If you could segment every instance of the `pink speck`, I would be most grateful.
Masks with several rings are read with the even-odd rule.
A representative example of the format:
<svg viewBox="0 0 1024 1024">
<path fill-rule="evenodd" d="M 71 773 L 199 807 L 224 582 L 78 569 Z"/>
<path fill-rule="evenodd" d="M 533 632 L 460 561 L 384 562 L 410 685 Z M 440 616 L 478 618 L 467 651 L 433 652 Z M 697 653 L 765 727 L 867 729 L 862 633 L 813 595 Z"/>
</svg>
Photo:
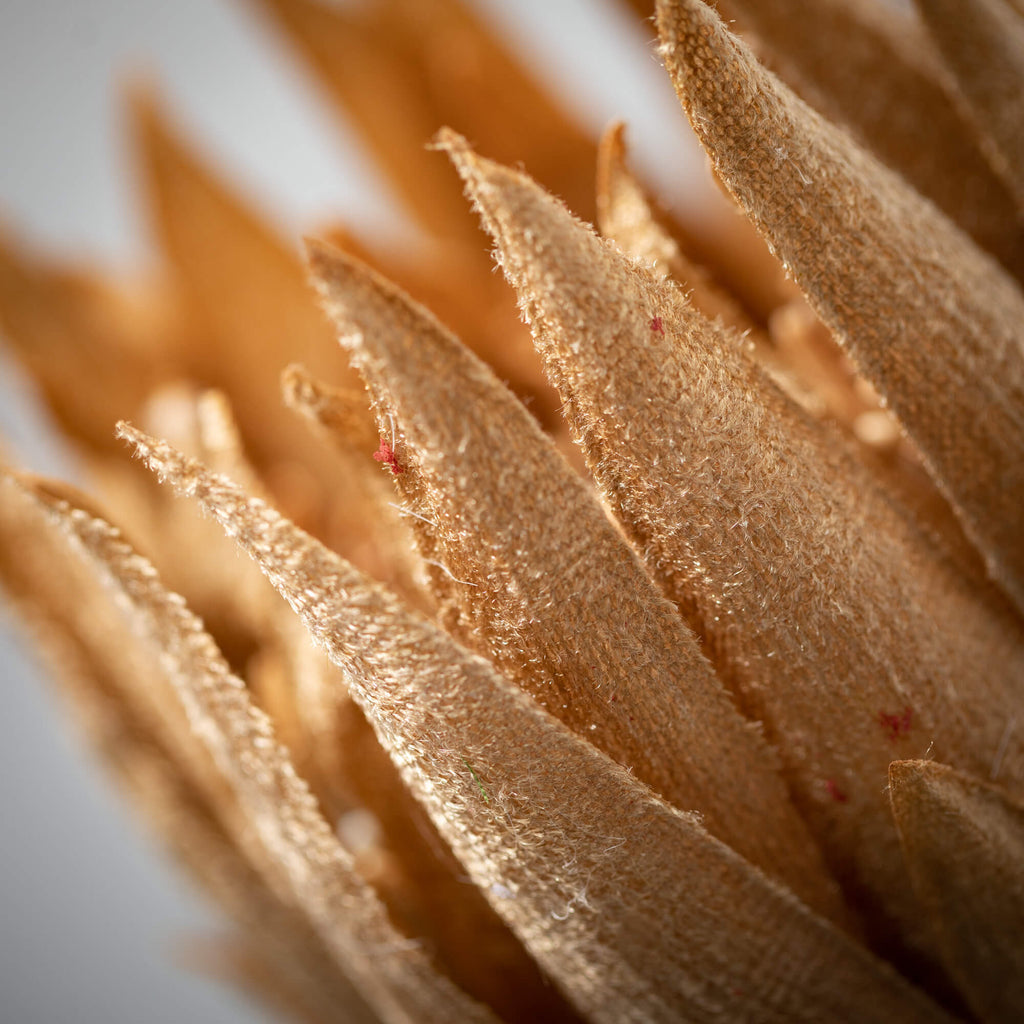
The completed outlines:
<svg viewBox="0 0 1024 1024">
<path fill-rule="evenodd" d="M 664 336 L 664 325 L 661 317 L 655 314 L 650 321 L 650 330 L 654 333 Z"/>
<path fill-rule="evenodd" d="M 846 803 L 848 800 L 848 796 L 832 778 L 825 780 L 825 787 L 830 797 L 837 803 Z"/>
<path fill-rule="evenodd" d="M 908 705 L 902 712 L 890 713 L 882 711 L 878 712 L 878 720 L 880 725 L 892 741 L 896 740 L 909 734 L 912 725 L 913 709 Z"/>
<path fill-rule="evenodd" d="M 394 451 L 385 439 L 381 437 L 379 450 L 373 454 L 373 459 L 387 466 L 395 476 L 405 471 L 404 468 L 399 464 Z"/>
</svg>

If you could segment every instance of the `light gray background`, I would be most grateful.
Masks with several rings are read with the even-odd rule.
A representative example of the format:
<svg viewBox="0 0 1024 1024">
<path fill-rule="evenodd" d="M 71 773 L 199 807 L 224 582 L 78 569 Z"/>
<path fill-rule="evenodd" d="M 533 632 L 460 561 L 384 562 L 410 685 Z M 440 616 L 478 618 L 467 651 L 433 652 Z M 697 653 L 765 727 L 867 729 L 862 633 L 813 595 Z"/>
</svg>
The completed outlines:
<svg viewBox="0 0 1024 1024">
<path fill-rule="evenodd" d="M 0 15 L 0 223 L 49 252 L 131 266 L 146 257 L 121 130 L 119 83 L 140 73 L 155 82 L 172 113 L 208 155 L 266 209 L 269 216 L 291 237 L 332 212 L 356 224 L 392 231 L 397 223 L 371 170 L 286 49 L 242 3 L 223 0 L 2 0 Z M 215 929 L 218 919 L 182 884 L 93 765 L 22 642 L 0 614 L 0 1024 L 88 1024 L 257 1021 L 267 1019 L 240 997 L 174 965 L 185 936 Z M 571 107 L 596 131 L 616 116 L 629 120 L 637 160 L 668 200 L 685 201 L 685 189 L 702 165 L 645 34 L 609 0 L 475 0 L 478 6 L 542 59 L 542 73 L 560 88 Z M 72 478 L 76 468 L 47 437 L 47 428 L 18 369 L 0 360 L 0 428 L 24 464 Z"/>
</svg>

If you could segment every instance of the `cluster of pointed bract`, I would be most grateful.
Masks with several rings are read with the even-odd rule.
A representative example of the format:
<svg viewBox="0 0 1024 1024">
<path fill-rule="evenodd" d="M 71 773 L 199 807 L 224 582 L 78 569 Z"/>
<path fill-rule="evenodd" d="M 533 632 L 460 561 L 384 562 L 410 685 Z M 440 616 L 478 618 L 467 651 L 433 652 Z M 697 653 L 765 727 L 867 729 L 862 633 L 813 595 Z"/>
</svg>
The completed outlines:
<svg viewBox="0 0 1024 1024">
<path fill-rule="evenodd" d="M 775 78 L 700 0 L 658 2 L 661 54 L 717 175 L 800 288 L 737 226 L 703 239 L 660 215 L 628 167 L 621 125 L 596 146 L 568 123 L 485 29 L 453 0 L 385 0 L 348 10 L 308 0 L 264 0 L 359 127 L 431 243 L 433 273 L 413 254 L 380 253 L 338 228 L 307 248 L 308 270 L 218 185 L 168 131 L 151 99 L 134 106 L 167 273 L 134 291 L 37 265 L 8 246 L 0 254 L 0 323 L 97 481 L 103 507 L 67 486 L 7 471 L 0 508 L 0 578 L 33 627 L 96 744 L 170 845 L 240 926 L 222 968 L 297 1018 L 316 1021 L 1015 1021 L 1024 1011 L 1024 405 L 1024 15 L 1014 0 L 920 1 L 921 24 L 867 3 L 723 0 L 723 12 L 754 33 Z M 523 164 L 588 218 L 594 166 L 600 236 L 530 177 L 477 154 L 452 130 L 436 136 L 462 181 L 415 143 L 445 119 L 472 133 L 483 150 Z M 457 193 L 461 186 L 481 218 L 531 335 L 493 278 Z M 208 513 L 204 521 L 122 456 L 111 412 L 120 437 L 158 478 Z M 232 561 L 221 530 L 252 558 Z"/>
</svg>

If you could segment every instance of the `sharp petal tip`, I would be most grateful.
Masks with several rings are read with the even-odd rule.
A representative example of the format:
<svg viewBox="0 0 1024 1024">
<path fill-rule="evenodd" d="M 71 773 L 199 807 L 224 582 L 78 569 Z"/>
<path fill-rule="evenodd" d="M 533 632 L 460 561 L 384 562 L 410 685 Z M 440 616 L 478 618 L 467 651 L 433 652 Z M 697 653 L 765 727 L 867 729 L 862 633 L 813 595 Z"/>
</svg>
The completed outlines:
<svg viewBox="0 0 1024 1024">
<path fill-rule="evenodd" d="M 115 425 L 115 436 L 119 439 L 125 441 L 137 455 L 143 447 L 149 447 L 152 439 L 128 421 L 122 420 Z"/>
<path fill-rule="evenodd" d="M 443 126 L 436 133 L 429 144 L 431 148 L 446 152 L 454 159 L 458 156 L 472 155 L 473 151 L 465 137 L 458 132 L 447 126 Z"/>
<path fill-rule="evenodd" d="M 344 255 L 338 248 L 323 240 L 312 236 L 305 236 L 302 240 L 302 246 L 308 268 L 314 283 L 318 286 L 327 284 L 336 272 L 338 267 L 346 262 Z"/>
</svg>

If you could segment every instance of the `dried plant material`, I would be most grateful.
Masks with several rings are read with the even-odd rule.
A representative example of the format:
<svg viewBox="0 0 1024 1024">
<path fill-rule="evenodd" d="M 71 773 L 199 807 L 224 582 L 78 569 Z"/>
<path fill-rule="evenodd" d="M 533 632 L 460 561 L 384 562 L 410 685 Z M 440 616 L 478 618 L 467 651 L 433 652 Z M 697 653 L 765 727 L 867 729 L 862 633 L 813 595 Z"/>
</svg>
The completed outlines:
<svg viewBox="0 0 1024 1024">
<path fill-rule="evenodd" d="M 304 625 L 290 614 L 274 625 L 277 633 L 297 634 L 285 648 L 286 664 L 276 650 L 271 658 L 249 667 L 249 686 L 293 754 L 297 769 L 309 784 L 353 859 L 354 868 L 380 895 L 395 926 L 425 949 L 455 983 L 512 1024 L 577 1019 L 478 890 L 466 883 L 465 873 L 406 786 L 350 695 L 346 675 L 311 644 Z M 291 733 L 282 732 L 282 721 Z"/>
<path fill-rule="evenodd" d="M 397 424 L 402 473 L 395 481 L 427 559 L 437 568 L 434 591 L 447 592 L 458 611 L 455 629 L 557 718 L 630 770 L 673 805 L 700 813 L 709 831 L 773 876 L 782 879 L 810 905 L 841 920 L 840 901 L 788 799 L 768 748 L 739 716 L 689 632 L 583 482 L 571 470 L 512 394 L 424 310 L 369 270 L 333 250 L 313 244 L 309 256 L 325 307 L 375 399 L 382 425 Z"/>
<path fill-rule="evenodd" d="M 288 488 L 277 476 L 279 464 L 302 463 L 302 431 L 298 424 L 266 416 L 266 409 L 279 402 L 279 376 L 288 364 L 300 360 L 317 373 L 343 378 L 347 368 L 335 355 L 332 340 L 308 293 L 301 264 L 294 253 L 214 177 L 174 134 L 154 100 L 139 92 L 134 98 L 135 135 L 145 171 L 147 190 L 156 234 L 168 259 L 169 271 L 194 327 L 183 371 L 219 388 L 228 396 L 249 453 L 273 493 L 294 508 Z M 323 469 L 313 465 L 315 475 Z"/>
<path fill-rule="evenodd" d="M 530 341 L 529 333 L 518 320 L 514 300 L 486 258 L 479 237 L 471 244 L 439 245 L 433 249 L 429 260 L 404 254 L 384 253 L 353 242 L 349 233 L 330 228 L 315 235 L 335 245 L 395 283 L 452 329 L 471 350 L 490 365 L 531 410 L 540 423 L 549 431 L 556 432 L 561 425 L 557 397 L 546 381 Z"/>
<path fill-rule="evenodd" d="M 137 640 L 92 572 L 68 557 L 67 544 L 40 515 L 35 500 L 60 504 L 69 498 L 80 506 L 94 506 L 87 500 L 80 500 L 75 489 L 28 477 L 15 478 L 5 471 L 0 479 L 2 491 L 0 534 L 4 540 L 0 571 L 6 591 L 13 596 L 23 615 L 48 637 L 47 646 L 75 666 L 75 676 L 102 687 L 103 701 L 130 718 L 134 730 L 167 755 L 186 781 L 224 821 L 236 822 L 230 795 L 220 782 L 199 740 L 192 733 L 175 693 L 163 673 L 147 671 L 153 652 Z"/>
<path fill-rule="evenodd" d="M 992 166 L 1016 201 L 1018 212 L 1018 232 L 1024 234 L 1024 99 L 1024 12 L 1014 8 L 1009 0 L 973 0 L 969 3 L 952 3 L 947 0 L 916 0 L 916 4 L 932 37 L 956 79 L 959 92 L 964 98 L 969 120 L 979 127 L 979 144 L 984 150 Z"/>
<path fill-rule="evenodd" d="M 435 608 L 435 599 L 422 585 L 422 564 L 415 554 L 411 533 L 399 509 L 395 507 L 393 490 L 370 460 L 377 457 L 371 454 L 384 440 L 369 414 L 369 397 L 364 388 L 336 388 L 314 378 L 304 367 L 291 366 L 281 378 L 285 402 L 330 441 L 335 454 L 332 475 L 345 497 L 334 509 L 329 535 L 335 549 L 358 567 L 382 581 L 415 607 L 427 612 Z"/>
<path fill-rule="evenodd" d="M 990 573 L 1024 609 L 1024 536 L 1019 528 L 1019 512 L 1024 495 L 1024 353 L 1021 336 L 1024 298 L 1015 284 L 926 202 L 798 100 L 754 60 L 747 47 L 727 32 L 717 16 L 698 0 L 659 3 L 659 23 L 665 57 L 683 103 L 700 138 L 712 154 L 716 168 L 807 293 L 812 305 L 848 350 L 861 372 L 882 394 L 924 456 L 937 481 L 961 515 L 966 531 L 985 556 Z"/>
<path fill-rule="evenodd" d="M 405 934 L 416 937 L 452 980 L 511 1024 L 575 1020 L 575 1014 L 560 997 L 478 890 L 467 884 L 464 871 L 438 834 L 429 818 L 407 790 L 397 770 L 350 695 L 346 674 L 311 645 L 304 625 L 289 614 L 275 626 L 280 632 L 302 634 L 287 646 L 288 662 L 276 683 L 284 698 L 279 707 L 302 740 L 297 747 L 304 760 L 296 766 L 310 783 L 353 858 L 355 868 L 380 895 L 394 924 Z M 352 821 L 369 822 L 371 837 L 352 842 Z M 250 685 L 256 689 L 261 681 L 257 672 L 250 671 Z"/>
<path fill-rule="evenodd" d="M 140 743 L 129 731 L 118 737 L 114 770 L 138 808 L 165 843 L 234 922 L 252 958 L 266 965 L 267 977 L 287 996 L 290 1007 L 301 1005 L 312 1019 L 323 1021 L 350 1020 L 355 1024 L 377 1024 L 379 1019 L 345 975 L 339 971 L 334 958 L 302 913 L 280 899 L 193 794 L 182 789 L 180 769 Z"/>
<path fill-rule="evenodd" d="M 594 149 L 461 0 L 259 0 L 343 109 L 425 230 L 398 242 L 330 228 L 345 255 L 313 248 L 323 298 L 368 389 L 356 381 L 294 253 L 180 143 L 150 98 L 135 98 L 136 130 L 163 263 L 159 280 L 115 282 L 0 248 L 0 320 L 73 444 L 99 500 L 25 474 L 0 486 L 0 580 L 28 619 L 92 740 L 166 844 L 229 914 L 239 935 L 218 949 L 217 966 L 283 1010 L 323 1024 L 467 1020 L 528 1024 L 672 1020 L 912 1020 L 1020 1016 L 1019 967 L 993 938 L 1014 928 L 1024 737 L 1016 728 L 1024 666 L 1022 618 L 988 572 L 1012 588 L 1024 579 L 1017 509 L 1024 492 L 1024 296 L 933 207 L 784 91 L 698 2 L 660 3 L 665 54 L 715 161 L 713 188 L 688 194 L 689 221 L 678 223 L 628 168 L 621 126 L 607 133 L 597 156 L 602 241 L 524 176 L 476 157 L 456 135 L 444 135 L 516 289 L 494 273 L 451 171 L 423 144 L 439 123 L 454 123 L 507 165 L 523 165 L 589 217 Z M 949 60 L 976 107 L 966 113 L 923 30 L 874 1 L 720 0 L 796 90 L 846 125 L 1022 274 L 1024 239 L 1008 191 L 984 159 L 984 131 L 1015 154 L 1019 96 L 994 105 L 988 83 L 1007 73 L 1009 30 L 984 43 L 986 14 L 1012 15 L 981 0 Z M 155 467 L 198 496 L 219 522 L 205 521 L 110 444 L 109 424 L 118 408 L 163 442 L 126 431 Z M 921 776 L 891 798 L 885 789 L 894 759 Z M 514 317 L 516 290 L 537 342 Z M 954 765 L 935 784 L 931 756 Z M 128 543 L 101 520 L 127 524 Z"/>
<path fill-rule="evenodd" d="M 9 479 L 0 482 L 0 552 L 17 552 L 17 558 L 0 558 L 0 579 L 40 641 L 40 649 L 52 660 L 54 675 L 94 745 L 140 813 L 203 887 L 309 1000 L 322 1007 L 350 1007 L 354 1020 L 368 1024 L 374 1019 L 303 917 L 268 888 L 265 878 L 267 855 L 251 843 L 238 846 L 238 837 L 248 835 L 229 796 L 197 744 L 174 735 L 184 717 L 164 698 L 170 685 L 154 658 L 114 607 L 110 592 L 69 548 L 67 538 L 42 516 L 37 503 Z M 45 501 L 89 503 L 68 487 L 34 479 L 26 482 Z"/>
<path fill-rule="evenodd" d="M 793 1020 L 945 1020 L 944 1013 L 702 829 L 695 817 L 669 808 L 622 769 L 562 726 L 479 658 L 468 652 L 259 501 L 160 443 L 121 428 L 150 467 L 201 503 L 260 565 L 331 656 L 349 674 L 356 694 L 405 777 L 469 872 L 543 966 L 590 1019 L 599 1022 L 735 1019 Z M 766 959 L 794 966 L 800 982 L 783 984 L 761 970 Z M 772 920 L 771 933 L 758 925 Z"/>
<path fill-rule="evenodd" d="M 134 296 L 95 275 L 54 266 L 25 251 L 15 240 L 0 231 L 0 323 L 4 342 L 33 376 L 58 423 L 81 443 L 96 451 L 109 452 L 112 444 L 112 425 L 123 415 L 137 417 L 147 395 L 173 363 L 175 336 L 172 315 L 158 289 L 137 284 Z"/>
<path fill-rule="evenodd" d="M 242 671 L 272 629 L 269 610 L 277 603 L 272 590 L 250 564 L 238 558 L 219 530 L 196 517 L 143 474 L 124 462 L 94 459 L 91 464 L 92 476 L 99 481 L 104 504 L 131 523 L 131 544 L 158 564 L 166 585 L 185 596 L 235 670 Z M 223 395 L 177 381 L 154 389 L 139 415 L 148 428 L 160 431 L 191 454 L 203 457 L 258 494 L 266 491 L 246 455 L 231 411 Z M 80 498 L 65 496 L 73 504 L 81 508 Z M 191 551 L 193 558 L 180 558 L 182 550 Z"/>
<path fill-rule="evenodd" d="M 452 979 L 495 1009 L 503 1020 L 514 1024 L 573 1023 L 583 1020 L 541 971 L 479 889 L 469 883 L 464 869 L 447 845 L 423 807 L 408 790 L 395 763 L 385 751 L 357 704 L 352 700 L 341 710 L 339 732 L 341 770 L 360 805 L 370 810 L 380 831 L 379 841 L 361 851 L 356 861 L 360 871 L 382 895 L 394 920 L 406 933 L 420 936 Z"/>
<path fill-rule="evenodd" d="M 407 208 L 428 231 L 439 238 L 463 238 L 479 249 L 479 238 L 443 162 L 422 149 L 441 123 L 453 123 L 509 161 L 522 160 L 550 187 L 588 211 L 593 205 L 594 144 L 555 104 L 490 30 L 460 0 L 387 0 L 358 7 L 341 7 L 318 0 L 259 0 L 261 4 L 289 34 L 334 99 L 353 122 Z"/>
<path fill-rule="evenodd" d="M 895 761 L 890 769 L 890 800 L 914 889 L 936 934 L 948 969 L 977 1017 L 986 1023 L 1019 1021 L 1024 998 L 1024 944 L 1020 941 L 1024 914 L 1024 806 L 998 786 L 930 761 Z"/>
<path fill-rule="evenodd" d="M 179 597 L 164 590 L 151 565 L 131 550 L 111 526 L 83 512 L 59 503 L 47 506 L 123 597 L 138 628 L 165 656 L 168 673 L 189 719 L 194 735 L 202 741 L 270 858 L 293 899 L 370 1003 L 388 1021 L 450 1020 L 493 1021 L 491 1014 L 465 997 L 391 926 L 376 896 L 353 873 L 351 861 L 323 819 L 304 782 L 296 774 L 284 749 L 278 744 L 268 718 L 249 702 L 244 683 L 232 674 L 210 638 Z"/>
<path fill-rule="evenodd" d="M 217 471 L 227 475 L 237 483 L 253 493 L 261 494 L 263 487 L 255 468 L 250 464 L 234 414 L 227 396 L 221 391 L 210 389 L 199 395 L 195 411 L 196 418 L 198 458 L 209 464 Z"/>
<path fill-rule="evenodd" d="M 872 388 L 856 376 L 849 359 L 803 299 L 798 299 L 776 310 L 769 323 L 771 338 L 781 360 L 803 384 L 805 394 L 813 396 L 810 405 L 814 413 L 832 418 L 865 444 L 878 449 L 892 448 L 899 442 L 900 434 L 898 422 L 887 412 L 881 409 L 877 396 Z M 873 420 L 866 430 L 863 418 L 882 412 L 883 420 Z"/>
<path fill-rule="evenodd" d="M 455 975 L 503 1010 L 503 1020 L 526 1022 L 552 1020 L 572 1021 L 572 1016 L 476 891 L 466 885 L 461 872 L 449 869 L 451 856 L 442 862 L 417 830 L 424 824 L 407 813 L 404 828 L 389 828 L 390 844 L 401 847 L 403 875 L 385 891 L 389 909 L 400 923 L 420 928 L 415 934 L 426 937 Z M 277 854 L 251 848 L 249 818 L 240 817 L 231 799 L 219 790 L 217 771 L 196 749 L 196 741 L 181 745 L 192 733 L 158 684 L 161 677 L 145 671 L 145 660 L 134 660 L 123 670 L 114 668 L 125 660 L 123 651 L 132 649 L 131 634 L 117 616 L 97 617 L 95 596 L 68 586 L 67 570 L 62 570 L 51 588 L 68 601 L 69 613 L 82 614 L 91 646 L 118 656 L 117 663 L 101 662 L 93 674 L 122 679 L 129 695 L 145 703 L 160 694 L 164 697 L 156 717 L 148 710 L 139 721 L 174 752 L 173 771 L 202 787 L 214 784 L 213 807 L 228 820 L 230 832 L 262 872 L 275 863 Z M 300 667 L 295 661 L 302 649 L 295 643 L 286 648 L 293 672 L 285 672 L 280 653 L 272 648 L 250 662 L 250 682 L 274 720 L 286 727 L 290 746 L 299 752 L 303 769 L 322 787 L 326 781 L 317 775 L 309 744 L 298 741 L 308 733 L 308 701 L 312 684 L 313 658 Z M 250 910 L 279 941 L 293 941 L 295 955 L 312 970 L 327 953 L 309 949 L 308 940 L 300 945 L 280 913 L 275 915 L 254 896 L 248 900 Z M 360 747 L 358 770 L 371 774 L 381 801 L 398 818 L 412 799 L 402 795 L 396 778 L 387 783 L 380 762 L 369 761 L 366 743 Z M 225 893 L 222 882 L 240 874 L 226 868 L 216 876 L 222 881 L 213 887 L 205 863 L 187 855 L 186 863 L 234 916 L 246 907 L 242 881 Z M 399 961 L 417 944 L 400 937 L 371 937 L 359 940 L 371 964 L 387 951 L 397 952 Z M 5 550 L 22 551 L 21 562 L 37 588 L 47 576 L 31 562 L 26 563 L 24 539 L 3 537 Z M 481 955 L 493 956 L 494 972 L 473 973 Z M 36 602 L 44 608 L 56 605 L 55 595 L 42 593 Z M 0 573 L 8 590 L 19 590 L 0 564 Z M 355 796 L 366 796 L 368 789 L 357 780 Z M 271 624 L 274 633 L 287 633 L 287 624 Z M 333 675 L 323 683 L 337 687 L 340 681 Z M 354 767 L 354 759 L 344 758 L 347 767 Z M 77 497 L 68 489 L 60 497 Z M 302 692 L 291 690 L 293 679 Z M 439 1013 L 434 1019 L 454 1019 Z M 334 694 L 335 709 L 342 697 Z"/>
<path fill-rule="evenodd" d="M 637 258 L 658 276 L 669 277 L 686 289 L 689 301 L 700 312 L 742 333 L 753 355 L 786 393 L 819 415 L 833 411 L 833 380 L 830 376 L 827 389 L 819 387 L 823 381 L 808 373 L 804 352 L 796 354 L 774 344 L 764 325 L 753 318 L 734 295 L 715 281 L 709 271 L 686 256 L 673 235 L 659 220 L 643 187 L 631 173 L 625 161 L 624 125 L 620 123 L 610 127 L 601 141 L 598 158 L 598 224 L 602 234 L 616 242 L 626 253 Z M 792 300 L 777 308 L 767 321 L 770 326 L 783 311 L 791 308 L 797 300 Z"/>
<path fill-rule="evenodd" d="M 898 501 L 922 531 L 968 575 L 982 583 L 987 577 L 984 564 L 973 544 L 966 538 L 959 520 L 923 466 L 916 450 L 907 440 L 896 418 L 882 405 L 875 389 L 856 373 L 849 358 L 802 298 L 778 309 L 770 321 L 770 333 L 776 350 L 774 363 L 765 365 L 773 379 L 788 395 L 816 416 L 831 419 L 858 442 L 857 453 L 887 493 Z M 785 366 L 786 372 L 780 373 L 776 366 Z"/>
<path fill-rule="evenodd" d="M 345 114 L 351 119 L 404 206 L 428 232 L 443 238 L 454 232 L 468 236 L 466 216 L 436 160 L 410 150 L 409 142 L 428 139 L 433 127 L 429 105 L 423 101 L 421 69 L 405 67 L 410 39 L 390 39 L 380 4 L 362 8 L 345 8 L 312 0 L 263 0 L 260 4 L 291 37 Z"/>
<path fill-rule="evenodd" d="M 879 726 L 878 713 L 913 708 L 914 728 L 898 741 L 907 753 L 931 750 L 974 771 L 987 763 L 1018 700 L 1024 653 L 1019 623 L 1000 601 L 957 576 L 899 515 L 856 460 L 777 391 L 742 353 L 739 339 L 693 311 L 677 288 L 652 276 L 596 237 L 526 177 L 476 156 L 451 133 L 446 142 L 499 252 L 597 482 L 664 590 L 698 632 L 718 672 L 780 752 L 795 798 L 843 880 L 885 933 L 898 924 L 911 943 L 924 944 L 883 791 L 894 740 Z M 1014 739 L 1005 762 L 1006 778 L 1019 785 L 1024 774 L 1024 745 Z"/>
<path fill-rule="evenodd" d="M 878 0 L 719 0 L 716 8 L 751 36 L 751 43 L 768 61 L 773 70 L 796 92 L 834 122 L 846 126 L 887 165 L 896 171 L 1020 278 L 1024 277 L 1024 243 L 1011 194 L 993 171 L 977 143 L 975 127 L 960 116 L 949 93 L 947 76 L 920 26 L 912 16 Z"/>
<path fill-rule="evenodd" d="M 367 416 L 368 396 L 364 388 L 333 386 L 318 380 L 301 364 L 292 364 L 286 368 L 281 379 L 282 390 L 286 404 L 312 421 L 321 424 L 344 450 L 353 452 L 370 450 L 380 436 L 375 425 Z"/>
<path fill-rule="evenodd" d="M 717 319 L 741 332 L 751 332 L 757 344 L 758 327 L 737 299 L 713 280 L 707 269 L 696 264 L 683 253 L 678 242 L 656 216 L 649 197 L 626 163 L 625 123 L 619 122 L 610 127 L 602 138 L 598 153 L 597 198 L 598 225 L 602 234 L 616 242 L 624 251 L 645 263 L 659 276 L 669 276 L 687 289 L 692 305 L 710 318 Z"/>
</svg>

